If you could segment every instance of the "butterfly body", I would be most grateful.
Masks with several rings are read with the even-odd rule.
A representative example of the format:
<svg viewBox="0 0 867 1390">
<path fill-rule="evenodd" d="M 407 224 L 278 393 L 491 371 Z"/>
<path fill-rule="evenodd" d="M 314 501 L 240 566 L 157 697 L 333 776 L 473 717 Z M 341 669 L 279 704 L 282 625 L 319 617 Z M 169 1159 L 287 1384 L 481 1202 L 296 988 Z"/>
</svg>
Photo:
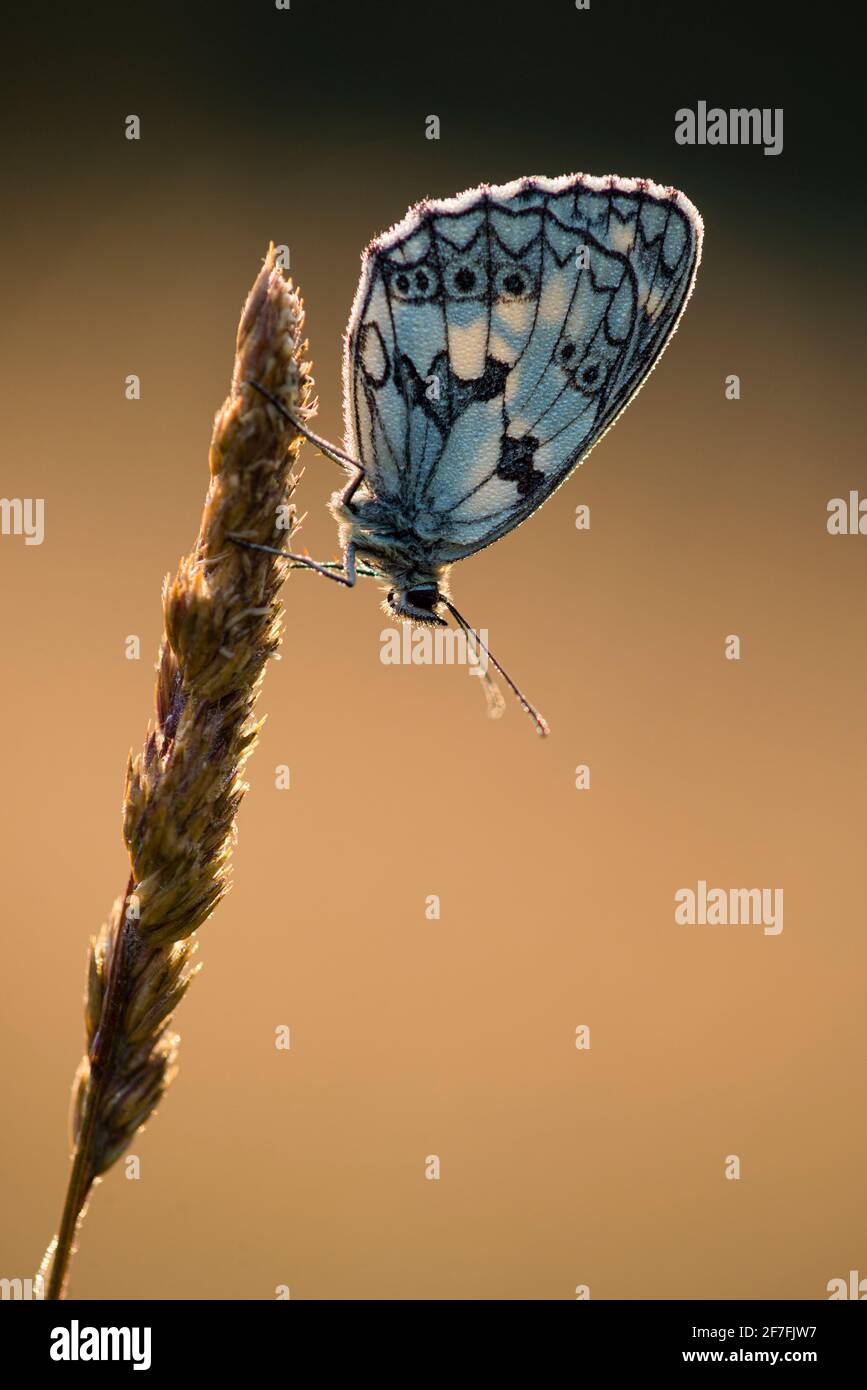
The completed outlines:
<svg viewBox="0 0 867 1390">
<path fill-rule="evenodd" d="M 389 585 L 386 606 L 393 615 L 406 621 L 442 625 L 445 621 L 436 614 L 436 604 L 448 594 L 447 581 L 449 566 L 441 559 L 438 541 L 422 536 L 417 512 L 397 501 L 384 503 L 360 488 L 351 502 L 345 502 L 345 491 L 332 494 L 330 509 L 340 527 L 340 541 L 343 554 L 356 556 L 376 570 Z"/>
</svg>

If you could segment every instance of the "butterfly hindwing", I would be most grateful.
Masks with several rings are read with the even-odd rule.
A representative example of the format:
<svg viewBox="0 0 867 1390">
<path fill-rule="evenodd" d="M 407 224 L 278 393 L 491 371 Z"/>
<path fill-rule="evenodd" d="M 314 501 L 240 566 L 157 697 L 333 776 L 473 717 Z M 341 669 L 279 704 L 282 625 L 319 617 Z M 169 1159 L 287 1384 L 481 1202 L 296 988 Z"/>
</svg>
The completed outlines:
<svg viewBox="0 0 867 1390">
<path fill-rule="evenodd" d="M 580 176 L 528 179 L 500 187 L 483 186 L 448 201 L 419 204 L 401 223 L 369 246 L 346 337 L 345 360 L 346 447 L 367 469 L 369 489 L 382 501 L 400 508 L 420 539 L 435 543 L 443 561 L 457 560 L 490 543 L 524 521 L 582 461 L 646 379 L 671 336 L 692 289 L 701 249 L 702 222 L 685 196 L 642 180 Z"/>
</svg>

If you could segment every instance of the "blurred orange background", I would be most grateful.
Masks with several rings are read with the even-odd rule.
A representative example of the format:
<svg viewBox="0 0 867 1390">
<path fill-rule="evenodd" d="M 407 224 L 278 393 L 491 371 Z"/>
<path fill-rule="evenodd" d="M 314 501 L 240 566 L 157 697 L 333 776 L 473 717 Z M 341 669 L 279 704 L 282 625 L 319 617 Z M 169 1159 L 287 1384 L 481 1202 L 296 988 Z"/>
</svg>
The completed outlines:
<svg viewBox="0 0 867 1390">
<path fill-rule="evenodd" d="M 306 307 L 322 434 L 341 442 L 341 340 L 364 244 L 419 198 L 530 173 L 618 172 L 682 186 L 706 217 L 705 262 L 682 326 L 648 387 L 567 487 L 526 526 L 453 572 L 453 596 L 553 725 L 543 744 L 513 701 L 496 724 L 462 668 L 383 666 L 377 587 L 348 592 L 297 572 L 286 584 L 286 635 L 258 708 L 269 717 L 248 772 L 231 895 L 199 935 L 204 970 L 177 1014 L 182 1069 L 156 1116 L 134 1143 L 141 1180 L 114 1169 L 94 1195 L 71 1274 L 74 1298 L 271 1299 L 278 1284 L 311 1299 L 569 1299 L 585 1283 L 594 1298 L 826 1298 L 827 1280 L 866 1268 L 863 1084 L 866 538 L 828 535 L 827 502 L 865 484 L 860 408 L 864 319 L 838 245 L 857 210 L 841 199 L 829 220 L 803 198 L 803 177 L 819 134 L 798 123 L 798 66 L 780 66 L 771 40 L 746 55 L 677 6 L 663 6 L 652 27 L 636 6 L 538 6 L 491 32 L 448 3 L 432 13 L 430 43 L 400 5 L 367 5 L 363 16 L 298 2 L 287 13 L 195 5 L 181 18 L 158 4 L 106 28 L 52 7 L 42 39 L 19 16 L 6 120 L 18 133 L 6 171 L 16 195 L 4 234 L 4 496 L 45 498 L 45 544 L 0 537 L 3 708 L 3 1028 L 0 1276 L 30 1276 L 57 1224 L 68 1167 L 65 1113 L 83 1036 L 80 1000 L 86 944 L 127 880 L 118 813 L 126 756 L 145 736 L 161 629 L 160 584 L 197 535 L 212 417 L 227 392 L 238 312 L 270 239 L 287 244 Z M 674 145 L 674 109 L 699 100 L 787 108 L 785 153 Z M 784 888 L 785 930 L 675 925 L 674 893 L 703 879 L 713 886 Z M 323 560 L 335 555 L 335 527 L 324 506 L 340 474 L 305 447 L 301 543 Z M 650 36 L 688 66 L 649 64 Z M 141 142 L 123 139 L 126 114 L 142 116 Z M 124 400 L 126 374 L 141 376 L 142 400 Z M 423 138 L 430 112 L 442 115 L 441 141 Z M 741 636 L 742 660 L 724 659 L 726 635 Z M 591 790 L 575 790 L 576 765 L 590 765 Z M 291 766 L 291 791 L 275 789 L 277 765 Z M 141 636 L 141 661 L 124 657 L 127 635 Z M 590 506 L 590 531 L 574 529 L 577 504 Z M 291 1027 L 291 1051 L 274 1049 L 278 1025 Z M 729 374 L 741 377 L 741 400 L 724 398 Z M 441 1158 L 441 1180 L 424 1179 L 430 1154 Z M 429 894 L 441 897 L 441 920 L 425 918 Z M 741 1158 L 740 1181 L 723 1176 L 731 1154 Z"/>
</svg>

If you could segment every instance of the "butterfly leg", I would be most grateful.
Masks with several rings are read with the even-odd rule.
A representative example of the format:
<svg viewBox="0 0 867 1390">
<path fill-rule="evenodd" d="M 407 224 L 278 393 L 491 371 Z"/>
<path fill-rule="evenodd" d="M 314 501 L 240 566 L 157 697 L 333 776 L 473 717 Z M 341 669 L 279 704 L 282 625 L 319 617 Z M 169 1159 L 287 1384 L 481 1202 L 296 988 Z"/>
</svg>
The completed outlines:
<svg viewBox="0 0 867 1390">
<path fill-rule="evenodd" d="M 366 476 L 366 470 L 358 463 L 356 475 L 352 478 L 349 481 L 341 494 L 341 500 L 342 504 L 350 508 L 352 500 L 356 491 Z"/>
<path fill-rule="evenodd" d="M 353 496 L 366 476 L 366 470 L 363 465 L 349 456 L 344 452 L 310 430 L 286 409 L 279 400 L 252 378 L 248 378 L 246 383 L 266 399 L 306 439 L 317 447 L 328 458 L 342 467 L 354 469 L 354 473 L 341 493 L 341 502 L 345 505 L 350 506 Z"/>
<path fill-rule="evenodd" d="M 308 557 L 290 552 L 284 549 L 250 541 L 235 533 L 226 533 L 226 538 L 238 546 L 255 552 L 275 555 L 292 561 L 293 566 L 306 568 L 347 587 L 354 587 L 358 574 L 355 555 L 355 546 L 350 543 L 344 552 L 342 572 L 330 564 L 317 562 Z"/>
</svg>

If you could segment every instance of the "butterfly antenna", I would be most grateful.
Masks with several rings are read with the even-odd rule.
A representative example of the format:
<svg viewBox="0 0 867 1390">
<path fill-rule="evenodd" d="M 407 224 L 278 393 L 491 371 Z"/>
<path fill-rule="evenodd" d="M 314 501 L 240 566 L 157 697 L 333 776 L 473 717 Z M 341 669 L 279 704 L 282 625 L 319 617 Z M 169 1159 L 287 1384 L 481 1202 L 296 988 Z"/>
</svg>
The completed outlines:
<svg viewBox="0 0 867 1390">
<path fill-rule="evenodd" d="M 479 648 L 483 651 L 515 695 L 524 710 L 533 722 L 539 736 L 547 736 L 550 732 L 548 724 L 541 714 L 529 702 L 516 684 L 477 633 L 448 599 L 442 597 L 442 601 L 468 637 L 471 636 Z"/>
</svg>

